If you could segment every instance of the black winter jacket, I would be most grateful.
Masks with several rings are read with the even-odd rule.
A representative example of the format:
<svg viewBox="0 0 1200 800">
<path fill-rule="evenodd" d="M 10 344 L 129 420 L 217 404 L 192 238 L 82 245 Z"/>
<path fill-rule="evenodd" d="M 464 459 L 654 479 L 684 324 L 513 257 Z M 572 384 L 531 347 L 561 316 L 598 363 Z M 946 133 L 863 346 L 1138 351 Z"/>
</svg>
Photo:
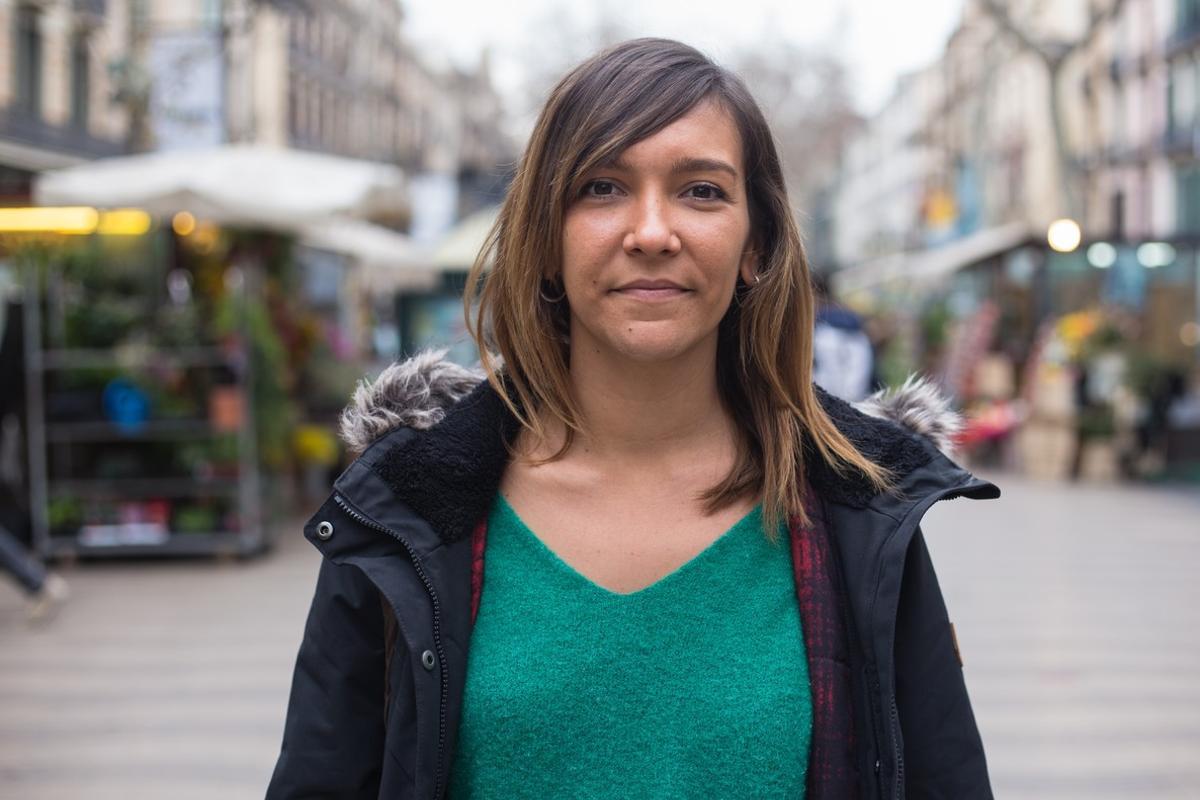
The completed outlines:
<svg viewBox="0 0 1200 800">
<path fill-rule="evenodd" d="M 344 437 L 365 451 L 335 482 L 333 493 L 304 527 L 304 534 L 324 555 L 296 665 L 280 755 L 267 792 L 268 798 L 440 798 L 446 795 L 462 700 L 472 617 L 472 529 L 486 517 L 508 457 L 503 444 L 517 426 L 493 390 L 476 375 L 426 356 L 387 369 L 372 386 L 362 387 L 344 417 Z M 809 482 L 821 500 L 842 579 L 852 692 L 854 794 L 862 798 L 991 798 L 983 750 L 965 688 L 957 645 L 918 523 L 933 503 L 953 497 L 994 498 L 1000 491 L 950 462 L 931 441 L 893 422 L 867 415 L 821 392 L 826 412 L 862 453 L 896 473 L 899 493 L 877 494 L 864 479 L 841 477 L 809 457 Z M 936 439 L 950 434 L 946 405 L 930 389 L 917 385 L 889 399 L 864 404 L 866 412 L 896 417 Z"/>
</svg>

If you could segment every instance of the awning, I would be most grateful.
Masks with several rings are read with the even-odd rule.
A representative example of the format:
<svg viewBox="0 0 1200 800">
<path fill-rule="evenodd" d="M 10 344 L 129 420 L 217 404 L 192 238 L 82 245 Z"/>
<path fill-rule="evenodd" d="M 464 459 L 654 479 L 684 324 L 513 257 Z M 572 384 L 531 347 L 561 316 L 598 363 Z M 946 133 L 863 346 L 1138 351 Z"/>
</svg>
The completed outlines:
<svg viewBox="0 0 1200 800">
<path fill-rule="evenodd" d="M 1028 228 L 1024 222 L 1016 222 L 980 231 L 935 249 L 894 254 L 839 270 L 833 278 L 838 293 L 844 295 L 896 285 L 916 288 L 926 287 L 948 277 L 960 269 L 1007 251 L 1028 241 L 1032 237 Z"/>
<path fill-rule="evenodd" d="M 471 268 L 499 214 L 500 206 L 493 206 L 481 210 L 467 217 L 447 233 L 434 249 L 432 257 L 433 266 L 441 270 L 458 270 L 465 271 Z"/>
<path fill-rule="evenodd" d="M 335 218 L 309 225 L 301 234 L 299 240 L 302 245 L 343 255 L 362 269 L 363 287 L 374 294 L 384 294 L 400 290 L 431 289 L 440 283 L 440 273 L 430 262 L 428 253 L 412 243 L 409 237 L 381 226 L 349 218 Z"/>
<path fill-rule="evenodd" d="M 394 165 L 259 145 L 229 145 L 216 148 L 144 154 L 104 159 L 44 173 L 34 180 L 34 201 L 40 205 L 83 205 L 101 208 L 141 208 L 161 219 L 186 210 L 201 220 L 234 225 L 258 226 L 281 231 L 300 232 L 308 224 L 336 215 L 364 218 L 399 216 L 408 212 L 403 172 Z"/>
</svg>

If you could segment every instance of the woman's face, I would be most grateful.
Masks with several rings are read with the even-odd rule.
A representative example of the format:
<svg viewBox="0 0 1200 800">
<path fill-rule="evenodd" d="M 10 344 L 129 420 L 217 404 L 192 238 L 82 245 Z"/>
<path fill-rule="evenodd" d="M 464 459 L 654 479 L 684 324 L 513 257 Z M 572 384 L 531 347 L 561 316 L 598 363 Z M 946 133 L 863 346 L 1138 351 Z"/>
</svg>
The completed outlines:
<svg viewBox="0 0 1200 800">
<path fill-rule="evenodd" d="M 706 101 L 659 132 L 626 148 L 615 161 L 586 174 L 582 191 L 569 205 L 564 222 L 562 278 L 571 311 L 572 351 L 583 348 L 639 362 L 662 362 L 710 348 L 715 355 L 718 324 L 731 303 L 739 270 L 745 283 L 753 283 L 755 261 L 750 250 L 750 228 L 741 139 L 734 121 L 719 105 Z"/>
</svg>

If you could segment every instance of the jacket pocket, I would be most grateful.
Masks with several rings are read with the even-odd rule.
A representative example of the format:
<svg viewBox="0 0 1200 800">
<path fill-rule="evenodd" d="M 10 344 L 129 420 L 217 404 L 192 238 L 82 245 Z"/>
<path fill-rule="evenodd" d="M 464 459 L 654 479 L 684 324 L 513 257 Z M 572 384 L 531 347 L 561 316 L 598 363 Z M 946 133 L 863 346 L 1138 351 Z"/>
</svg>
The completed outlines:
<svg viewBox="0 0 1200 800">
<path fill-rule="evenodd" d="M 386 706 L 386 724 L 385 749 L 391 767 L 384 770 L 384 783 L 392 788 L 392 794 L 381 790 L 380 797 L 414 797 L 416 788 L 417 759 L 420 732 L 417 725 L 416 693 L 411 659 L 402 639 L 398 638 L 390 643 L 388 678 L 389 691 Z"/>
</svg>

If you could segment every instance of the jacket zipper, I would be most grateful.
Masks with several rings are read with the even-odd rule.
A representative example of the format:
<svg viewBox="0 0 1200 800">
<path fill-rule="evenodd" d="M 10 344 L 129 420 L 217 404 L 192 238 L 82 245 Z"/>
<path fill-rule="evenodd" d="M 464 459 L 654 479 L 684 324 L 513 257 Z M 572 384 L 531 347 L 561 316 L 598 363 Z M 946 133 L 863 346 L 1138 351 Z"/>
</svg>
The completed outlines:
<svg viewBox="0 0 1200 800">
<path fill-rule="evenodd" d="M 438 598 L 434 588 L 412 546 L 399 534 L 367 517 L 352 506 L 340 494 L 335 494 L 333 499 L 342 510 L 358 522 L 370 528 L 388 534 L 397 540 L 409 554 L 416 573 L 422 582 L 431 600 L 433 611 L 433 638 L 439 661 L 440 682 L 438 750 L 433 798 L 440 798 L 445 745 L 448 685 L 445 654 L 440 635 L 440 610 Z"/>
<path fill-rule="evenodd" d="M 891 732 L 893 743 L 893 747 L 896 754 L 896 790 L 895 797 L 899 800 L 903 800 L 903 785 L 904 771 L 903 754 L 895 744 L 898 734 L 898 712 L 894 692 L 890 700 L 890 716 Z"/>
<path fill-rule="evenodd" d="M 889 700 L 889 709 L 891 744 L 896 767 L 896 780 L 894 797 L 898 800 L 903 800 L 904 776 L 904 764 L 903 753 L 898 744 L 898 734 L 899 728 L 897 707 L 894 690 Z M 948 491 L 937 498 L 927 506 L 922 516 L 936 503 L 964 497 L 968 486 L 964 485 L 957 489 Z"/>
<path fill-rule="evenodd" d="M 881 780 L 881 729 L 880 690 L 877 669 L 872 666 L 867 666 L 865 670 L 868 685 L 871 725 L 875 748 L 875 759 L 874 768 L 876 788 L 876 792 L 880 798 L 884 798 L 884 790 Z"/>
</svg>

